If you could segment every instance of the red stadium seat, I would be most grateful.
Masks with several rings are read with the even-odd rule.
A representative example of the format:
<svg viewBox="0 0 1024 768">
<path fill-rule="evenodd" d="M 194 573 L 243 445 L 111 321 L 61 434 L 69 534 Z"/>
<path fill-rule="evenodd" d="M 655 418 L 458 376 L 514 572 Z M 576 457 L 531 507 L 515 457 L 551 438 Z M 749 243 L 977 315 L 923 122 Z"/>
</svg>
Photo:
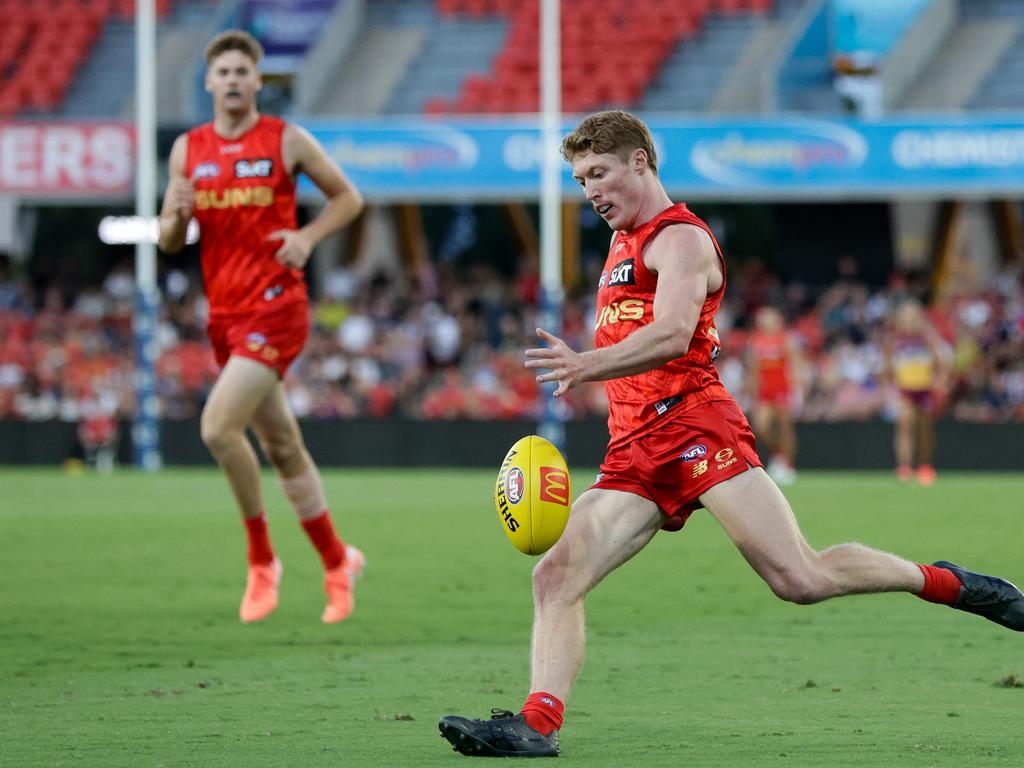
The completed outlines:
<svg viewBox="0 0 1024 768">
<path fill-rule="evenodd" d="M 0 93 L 0 116 L 7 117 L 11 117 L 15 115 L 22 109 L 23 103 L 20 93 L 16 89 L 4 88 Z"/>
<path fill-rule="evenodd" d="M 734 16 L 739 14 L 745 10 L 744 7 L 743 0 L 715 0 L 715 9 L 724 15 L 729 16 Z"/>
<path fill-rule="evenodd" d="M 459 4 L 458 0 L 437 0 L 436 8 L 439 15 L 447 17 L 456 15 L 458 12 Z"/>
<path fill-rule="evenodd" d="M 440 115 L 445 114 L 453 110 L 453 105 L 446 99 L 442 97 L 435 97 L 428 100 L 423 107 L 423 113 L 430 115 Z"/>
<path fill-rule="evenodd" d="M 763 13 L 774 7 L 771 0 L 571 0 L 561 0 L 563 107 L 568 111 L 580 111 L 608 103 L 629 107 L 638 99 L 679 42 L 696 35 L 711 8 L 727 14 Z M 476 112 L 494 111 L 503 104 L 508 111 L 519 111 L 525 103 L 535 104 L 539 67 L 539 3 L 535 0 L 437 0 L 436 7 L 441 15 L 459 14 L 480 15 L 486 12 L 508 15 L 510 24 L 505 44 L 492 61 L 493 76 L 476 74 L 465 77 L 455 109 Z"/>
</svg>

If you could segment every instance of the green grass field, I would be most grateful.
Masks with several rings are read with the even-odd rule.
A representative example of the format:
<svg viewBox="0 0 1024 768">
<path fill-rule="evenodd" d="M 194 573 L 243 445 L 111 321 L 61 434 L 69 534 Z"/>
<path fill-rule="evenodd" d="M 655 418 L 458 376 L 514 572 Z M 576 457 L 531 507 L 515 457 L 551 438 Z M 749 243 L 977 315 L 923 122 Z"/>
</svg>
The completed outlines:
<svg viewBox="0 0 1024 768">
<path fill-rule="evenodd" d="M 152 478 L 127 472 L 105 477 L 0 469 L 0 766 L 199 766 L 428 766 L 469 764 L 439 737 L 435 721 L 445 713 L 483 716 L 493 707 L 517 708 L 527 691 L 531 559 L 515 551 L 501 533 L 490 500 L 492 473 L 468 471 L 331 471 L 324 477 L 342 535 L 363 548 L 369 560 L 353 618 L 339 626 L 323 627 L 319 563 L 270 476 L 264 478 L 273 537 L 285 567 L 280 608 L 263 625 L 242 626 L 236 612 L 244 580 L 244 540 L 225 482 L 213 471 L 167 471 Z M 568 706 L 561 760 L 584 766 L 850 766 L 867 767 L 1024 765 L 1024 689 L 1012 683 L 1024 675 L 1024 638 L 985 621 L 901 595 L 849 598 L 807 608 L 782 603 L 753 575 L 709 516 L 702 512 L 679 534 L 663 534 L 588 599 L 588 657 Z M 1024 477 L 946 474 L 933 489 L 905 486 L 884 475 L 809 474 L 787 491 L 813 546 L 854 539 L 924 561 L 945 558 L 1016 579 L 1024 578 L 1019 534 L 1024 526 Z M 581 488 L 593 473 L 580 471 L 573 476 Z"/>
</svg>

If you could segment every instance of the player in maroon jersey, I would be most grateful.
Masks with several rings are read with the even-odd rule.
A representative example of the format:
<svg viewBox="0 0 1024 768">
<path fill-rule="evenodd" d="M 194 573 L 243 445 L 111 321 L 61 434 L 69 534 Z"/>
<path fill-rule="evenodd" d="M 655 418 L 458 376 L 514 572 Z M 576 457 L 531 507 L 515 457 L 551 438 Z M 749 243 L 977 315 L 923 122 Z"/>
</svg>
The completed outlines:
<svg viewBox="0 0 1024 768">
<path fill-rule="evenodd" d="M 612 110 L 587 117 L 563 142 L 563 152 L 588 200 L 615 233 L 597 292 L 596 349 L 578 354 L 543 328 L 536 331 L 548 347 L 526 350 L 527 367 L 550 371 L 537 376 L 538 382 L 556 382 L 555 398 L 586 381 L 604 381 L 608 392 L 610 444 L 596 483 L 576 500 L 564 534 L 533 571 L 534 612 L 531 693 L 519 714 L 497 710 L 489 721 L 445 716 L 438 727 L 455 749 L 467 755 L 556 756 L 565 700 L 584 658 L 584 598 L 604 577 L 642 550 L 660 529 L 679 530 L 694 510 L 706 507 L 754 569 L 780 598 L 804 605 L 852 593 L 904 591 L 981 615 L 1012 629 L 1024 631 L 1024 595 L 1009 582 L 970 572 L 945 561 L 923 566 L 859 544 L 842 544 L 818 553 L 804 539 L 786 499 L 761 467 L 747 420 L 718 379 L 713 363 L 721 348 L 713 320 L 725 290 L 725 261 L 712 233 L 684 204 L 673 204 L 659 180 L 653 142 L 645 124 L 627 113 Z"/>
<path fill-rule="evenodd" d="M 916 457 L 918 483 L 929 487 L 936 481 L 937 475 L 932 463 L 935 443 L 934 421 L 948 388 L 947 382 L 951 374 L 950 349 L 929 321 L 923 307 L 915 300 L 909 299 L 897 308 L 892 318 L 892 325 L 884 338 L 885 382 L 895 388 L 897 397 L 897 415 L 895 423 L 894 448 L 899 480 L 908 481 L 914 476 L 913 464 Z"/>
<path fill-rule="evenodd" d="M 753 421 L 756 435 L 771 458 L 766 471 L 779 485 L 788 485 L 795 480 L 796 437 L 792 414 L 793 400 L 801 365 L 801 355 L 796 342 L 786 331 L 783 316 L 779 310 L 770 306 L 763 306 L 755 313 L 755 328 L 748 341 L 747 368 L 753 407 Z"/>
<path fill-rule="evenodd" d="M 251 426 L 325 568 L 324 588 L 329 598 L 321 620 L 332 624 L 349 616 L 354 604 L 353 587 L 365 561 L 362 552 L 341 542 L 333 527 L 318 470 L 306 448 L 296 419 L 287 402 L 282 380 L 287 368 L 302 350 L 309 328 L 309 309 L 303 270 L 315 245 L 353 220 L 363 208 L 359 192 L 305 129 L 256 111 L 256 95 L 262 86 L 258 66 L 263 48 L 247 32 L 229 30 L 216 36 L 206 48 L 206 87 L 213 99 L 214 120 L 177 137 L 170 155 L 170 177 L 160 217 L 160 248 L 174 254 L 184 246 L 187 225 L 194 215 L 199 224 L 203 274 L 209 305 L 208 331 L 221 372 L 201 415 L 202 438 L 226 475 L 245 522 L 248 539 L 248 578 L 239 614 L 243 623 L 262 620 L 276 608 L 281 567 L 269 540 L 260 485 L 260 464 L 244 432 Z M 310 223 L 299 229 L 296 216 L 296 175 L 301 172 L 310 178 L 328 199 L 325 207 Z"/>
</svg>

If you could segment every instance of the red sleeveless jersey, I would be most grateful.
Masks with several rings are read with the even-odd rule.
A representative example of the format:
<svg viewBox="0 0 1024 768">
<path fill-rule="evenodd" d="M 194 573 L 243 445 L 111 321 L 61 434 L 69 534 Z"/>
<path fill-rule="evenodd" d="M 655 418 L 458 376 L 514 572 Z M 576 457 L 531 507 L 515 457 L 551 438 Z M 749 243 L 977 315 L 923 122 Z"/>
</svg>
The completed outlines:
<svg viewBox="0 0 1024 768">
<path fill-rule="evenodd" d="M 788 341 L 785 332 L 773 333 L 763 333 L 758 331 L 751 335 L 750 346 L 756 361 L 758 396 L 762 399 L 788 394 L 790 389 L 789 372 L 789 354 Z"/>
<path fill-rule="evenodd" d="M 701 227 L 711 237 L 720 260 L 723 272 L 723 286 L 706 298 L 686 354 L 649 372 L 608 380 L 605 384 L 609 408 L 610 449 L 656 429 L 660 416 L 670 409 L 681 412 L 711 401 L 732 399 L 721 383 L 713 363 L 720 351 L 720 343 L 714 320 L 725 291 L 725 264 L 721 249 L 707 225 L 683 204 L 676 204 L 634 230 L 616 233 L 599 284 L 595 325 L 595 347 L 602 348 L 620 342 L 637 329 L 652 322 L 657 276 L 646 268 L 644 261 L 645 247 L 663 227 L 680 223 Z"/>
<path fill-rule="evenodd" d="M 302 271 L 285 268 L 273 258 L 282 241 L 266 239 L 276 229 L 297 229 L 295 183 L 285 167 L 282 155 L 282 137 L 286 122 L 277 118 L 261 115 L 252 129 L 236 139 L 225 139 L 216 133 L 212 122 L 193 129 L 188 134 L 186 176 L 195 183 L 194 214 L 199 224 L 203 275 L 212 316 L 248 313 L 293 300 L 306 300 L 307 293 Z"/>
</svg>

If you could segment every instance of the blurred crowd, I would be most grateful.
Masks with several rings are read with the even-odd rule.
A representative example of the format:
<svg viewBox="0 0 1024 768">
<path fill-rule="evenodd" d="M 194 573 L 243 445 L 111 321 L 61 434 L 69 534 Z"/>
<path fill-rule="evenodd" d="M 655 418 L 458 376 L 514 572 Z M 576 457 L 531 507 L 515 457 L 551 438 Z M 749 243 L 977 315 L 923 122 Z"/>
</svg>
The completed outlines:
<svg viewBox="0 0 1024 768">
<path fill-rule="evenodd" d="M 314 324 L 307 346 L 285 380 L 290 401 L 299 417 L 320 418 L 506 419 L 537 417 L 541 406 L 532 374 L 523 367 L 523 349 L 538 345 L 537 275 L 529 269 L 511 280 L 483 264 L 461 269 L 436 264 L 413 280 L 378 275 L 362 279 L 342 269 L 329 276 L 313 309 Z M 134 412 L 132 313 L 134 280 L 127 267 L 113 270 L 102 285 L 69 296 L 54 287 L 39 293 L 11 275 L 0 279 L 0 419 L 82 421 L 99 416 L 125 419 Z M 755 261 L 735 268 L 717 323 L 724 347 L 717 364 L 724 382 L 742 403 L 749 404 L 743 352 L 756 308 L 769 303 L 782 309 L 805 360 L 793 409 L 804 420 L 867 419 L 890 415 L 891 398 L 884 385 L 882 339 L 894 306 L 904 298 L 929 289 L 895 274 L 885 287 L 870 287 L 858 280 L 853 263 L 833 285 L 815 288 L 782 282 Z M 946 416 L 985 423 L 1024 419 L 1024 293 L 1020 273 L 1006 271 L 982 290 L 953 288 L 929 302 L 929 316 L 949 347 L 953 375 L 943 399 Z M 163 306 L 159 327 L 158 389 L 165 419 L 196 418 L 218 373 L 205 337 L 206 306 L 197 276 L 172 271 L 162 277 Z M 591 346 L 595 275 L 585 288 L 565 302 L 562 336 L 575 349 Z M 602 385 L 592 384 L 571 392 L 560 404 L 570 418 L 602 415 L 606 409 Z"/>
</svg>

